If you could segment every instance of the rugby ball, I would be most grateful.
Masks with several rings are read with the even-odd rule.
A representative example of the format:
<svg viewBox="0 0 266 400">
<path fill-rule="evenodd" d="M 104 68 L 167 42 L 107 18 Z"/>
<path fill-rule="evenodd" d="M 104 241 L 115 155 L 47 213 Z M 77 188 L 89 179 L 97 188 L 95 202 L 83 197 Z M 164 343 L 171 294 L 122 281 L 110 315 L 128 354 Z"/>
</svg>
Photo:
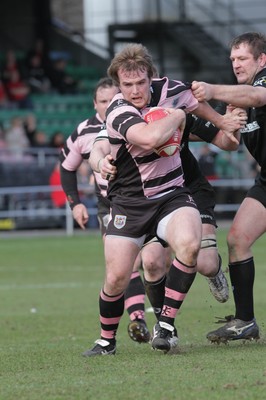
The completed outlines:
<svg viewBox="0 0 266 400">
<path fill-rule="evenodd" d="M 157 148 L 153 149 L 155 153 L 162 157 L 167 157 L 172 156 L 177 153 L 180 147 L 181 137 L 181 133 L 179 129 L 177 129 L 171 137 L 164 143 Z M 159 120 L 167 116 L 168 112 L 163 108 L 158 107 L 154 107 L 149 110 L 149 112 L 144 116 L 144 120 L 148 123 L 153 122 L 157 120 Z"/>
</svg>

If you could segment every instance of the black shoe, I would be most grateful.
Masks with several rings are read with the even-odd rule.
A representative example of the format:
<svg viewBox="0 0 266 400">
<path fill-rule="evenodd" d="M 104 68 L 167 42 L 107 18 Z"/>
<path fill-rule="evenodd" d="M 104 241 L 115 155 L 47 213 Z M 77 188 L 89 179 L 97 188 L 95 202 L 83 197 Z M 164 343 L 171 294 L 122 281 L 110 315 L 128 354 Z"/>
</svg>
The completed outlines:
<svg viewBox="0 0 266 400">
<path fill-rule="evenodd" d="M 148 343 L 150 340 L 150 334 L 145 321 L 141 319 L 135 319 L 128 324 L 128 333 L 131 339 L 139 343 Z"/>
<path fill-rule="evenodd" d="M 153 349 L 161 350 L 165 352 L 165 353 L 169 351 L 169 350 L 177 345 L 178 340 L 176 331 L 174 327 L 166 323 L 162 322 L 158 322 L 154 327 L 153 332 L 153 338 L 151 343 Z"/>
<path fill-rule="evenodd" d="M 239 319 L 233 319 L 227 323 L 222 327 L 218 329 L 207 334 L 207 338 L 210 342 L 215 343 L 226 343 L 229 341 L 242 339 L 247 340 L 259 340 L 259 328 L 257 324 L 255 319 L 248 321 L 243 321 Z"/>
<path fill-rule="evenodd" d="M 99 339 L 95 341 L 96 344 L 93 348 L 86 351 L 82 354 L 84 357 L 88 357 L 102 355 L 114 355 L 116 352 L 116 346 L 111 344 L 106 340 L 100 339 Z"/>
</svg>

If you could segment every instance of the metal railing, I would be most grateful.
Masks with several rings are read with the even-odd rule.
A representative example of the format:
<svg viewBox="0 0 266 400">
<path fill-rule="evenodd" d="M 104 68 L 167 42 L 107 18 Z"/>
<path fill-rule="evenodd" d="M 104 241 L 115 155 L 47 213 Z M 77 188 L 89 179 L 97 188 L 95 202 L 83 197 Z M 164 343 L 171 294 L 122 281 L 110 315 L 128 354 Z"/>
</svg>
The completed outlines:
<svg viewBox="0 0 266 400">
<path fill-rule="evenodd" d="M 55 217 L 61 217 L 65 218 L 65 231 L 67 236 L 72 236 L 74 232 L 74 222 L 71 210 L 67 202 L 64 208 L 57 208 L 40 201 L 40 208 L 30 208 L 31 204 L 29 200 L 29 209 L 17 209 L 11 208 L 0 211 L 0 220 L 22 218 L 30 218 L 28 219 L 40 218 L 47 219 Z M 62 190 L 61 186 L 56 186 L 52 187 L 48 186 L 41 186 L 29 187 L 10 187 L 0 188 L 0 198 L 5 196 L 10 197 L 15 196 L 41 194 L 50 194 L 54 191 Z M 214 188 L 221 188 L 237 190 L 246 190 L 253 184 L 254 180 L 252 179 L 219 179 L 210 182 Z M 240 204 L 238 203 L 217 203 L 215 209 L 216 213 L 218 214 L 226 212 L 236 212 Z M 89 194 L 94 194 L 94 186 L 90 187 L 81 187 L 81 189 Z M 97 215 L 97 208 L 88 208 L 89 216 Z"/>
<path fill-rule="evenodd" d="M 49 195 L 53 192 L 58 191 L 62 191 L 62 186 L 35 186 L 31 187 L 25 186 L 23 187 L 10 187 L 0 188 L 0 197 L 6 197 L 10 199 L 12 204 L 12 196 L 38 195 L 39 194 L 43 195 L 48 194 L 48 196 L 43 199 L 35 200 L 35 204 L 39 206 L 36 208 L 31 206 L 31 200 L 27 200 L 28 208 L 14 208 L 11 206 L 4 210 L 0 210 L 0 219 L 5 220 L 9 219 L 14 220 L 18 218 L 22 218 L 31 220 L 40 218 L 41 219 L 49 219 L 59 217 L 63 217 L 65 220 L 65 227 L 66 235 L 72 236 L 74 232 L 74 222 L 71 209 L 66 201 L 65 208 L 56 208 L 49 199 Z M 88 194 L 94 194 L 94 187 L 85 187 L 81 185 L 79 189 Z M 89 216 L 97 215 L 97 208 L 88 208 Z"/>
</svg>

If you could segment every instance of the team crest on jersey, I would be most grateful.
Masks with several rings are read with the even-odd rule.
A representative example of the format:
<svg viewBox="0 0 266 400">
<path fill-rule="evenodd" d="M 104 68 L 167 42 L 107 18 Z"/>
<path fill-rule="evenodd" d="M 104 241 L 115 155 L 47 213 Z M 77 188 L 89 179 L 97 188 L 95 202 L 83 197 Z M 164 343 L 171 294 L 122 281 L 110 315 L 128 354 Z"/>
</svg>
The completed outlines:
<svg viewBox="0 0 266 400">
<path fill-rule="evenodd" d="M 114 221 L 114 225 L 117 229 L 121 229 L 125 226 L 127 217 L 122 215 L 115 215 Z"/>
</svg>

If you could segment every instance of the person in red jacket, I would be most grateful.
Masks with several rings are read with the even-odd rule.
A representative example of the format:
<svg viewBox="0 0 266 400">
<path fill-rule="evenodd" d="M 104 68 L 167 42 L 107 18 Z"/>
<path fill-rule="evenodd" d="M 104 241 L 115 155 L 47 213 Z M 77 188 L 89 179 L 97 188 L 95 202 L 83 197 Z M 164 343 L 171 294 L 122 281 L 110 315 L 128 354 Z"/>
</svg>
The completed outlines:
<svg viewBox="0 0 266 400">
<path fill-rule="evenodd" d="M 60 208 L 61 208 L 65 207 L 66 201 L 66 196 L 63 190 L 59 189 L 51 192 L 51 198 L 55 207 Z M 61 186 L 60 169 L 60 165 L 61 164 L 57 163 L 54 168 L 50 176 L 49 181 L 50 186 Z"/>
</svg>

